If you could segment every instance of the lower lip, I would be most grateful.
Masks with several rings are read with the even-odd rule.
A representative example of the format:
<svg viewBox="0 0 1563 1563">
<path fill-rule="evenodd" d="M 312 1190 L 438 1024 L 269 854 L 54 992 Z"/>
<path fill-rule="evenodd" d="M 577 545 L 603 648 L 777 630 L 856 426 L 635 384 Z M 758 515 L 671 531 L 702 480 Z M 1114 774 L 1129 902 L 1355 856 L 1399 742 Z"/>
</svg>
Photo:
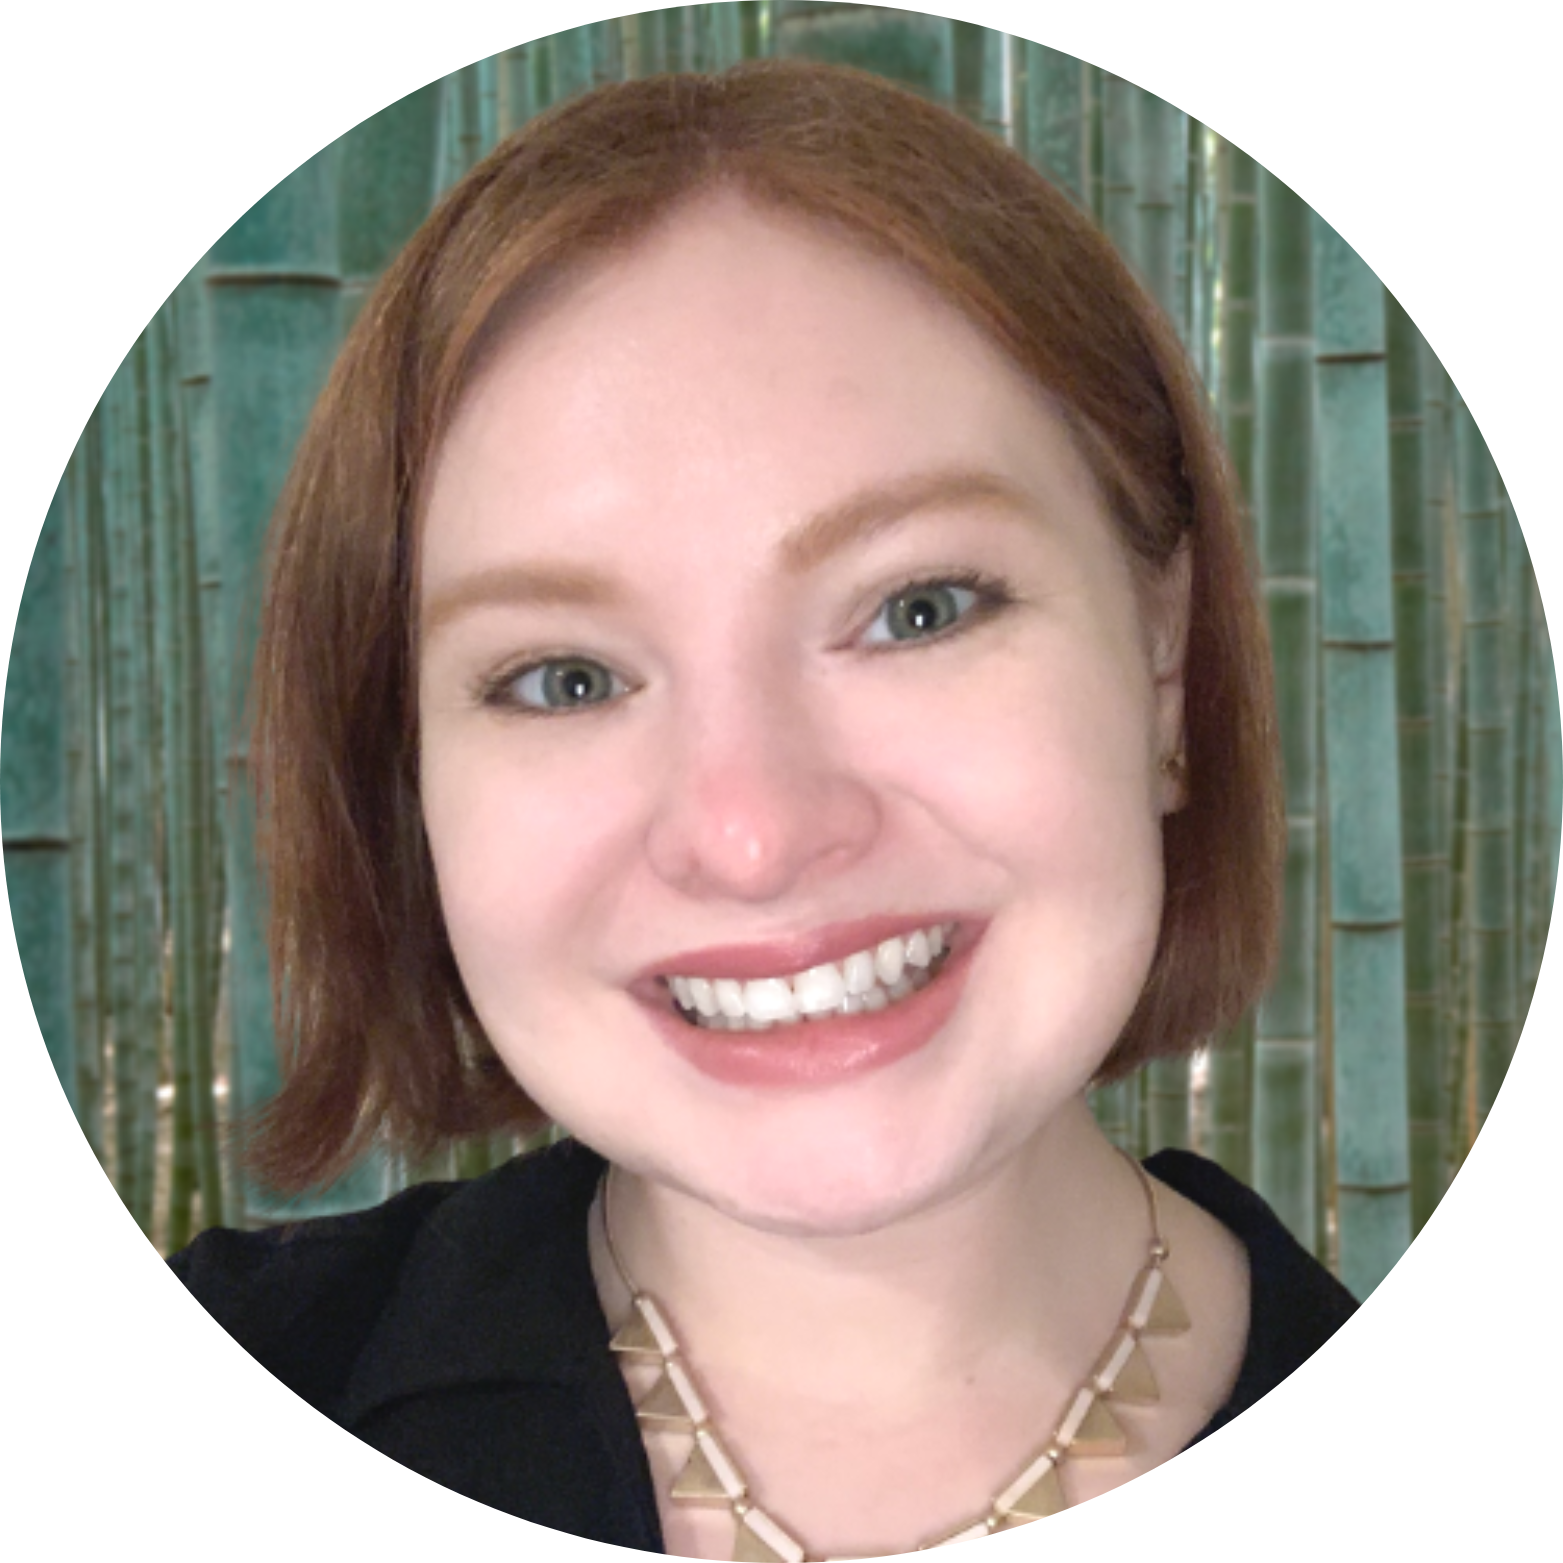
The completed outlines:
<svg viewBox="0 0 1563 1563">
<path fill-rule="evenodd" d="M 937 976 L 918 991 L 880 1010 L 779 1025 L 761 1033 L 711 1030 L 693 1025 L 671 1010 L 658 1007 L 651 1012 L 663 1036 L 684 1059 L 705 1076 L 725 1084 L 761 1088 L 823 1085 L 889 1065 L 925 1047 L 944 1025 L 961 997 L 975 941 L 949 954 Z"/>
</svg>

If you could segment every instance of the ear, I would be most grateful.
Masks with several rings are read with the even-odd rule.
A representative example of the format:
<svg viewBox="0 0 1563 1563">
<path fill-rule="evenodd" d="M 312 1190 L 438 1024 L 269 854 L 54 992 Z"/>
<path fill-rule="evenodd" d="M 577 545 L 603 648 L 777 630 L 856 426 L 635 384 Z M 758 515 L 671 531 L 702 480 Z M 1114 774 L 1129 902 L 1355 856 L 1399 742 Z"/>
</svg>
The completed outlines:
<svg viewBox="0 0 1563 1563">
<path fill-rule="evenodd" d="M 1184 759 L 1184 675 L 1191 605 L 1192 549 L 1186 538 L 1165 566 L 1150 582 L 1146 597 L 1148 648 L 1153 683 L 1155 752 L 1163 813 L 1177 812 L 1187 800 L 1187 774 Z"/>
</svg>

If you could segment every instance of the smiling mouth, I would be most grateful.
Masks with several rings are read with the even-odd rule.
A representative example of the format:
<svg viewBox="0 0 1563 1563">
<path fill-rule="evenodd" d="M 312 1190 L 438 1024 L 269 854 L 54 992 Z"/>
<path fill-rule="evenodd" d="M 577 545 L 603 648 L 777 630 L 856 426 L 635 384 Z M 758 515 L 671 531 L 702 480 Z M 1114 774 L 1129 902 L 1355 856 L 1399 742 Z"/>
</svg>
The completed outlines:
<svg viewBox="0 0 1563 1563">
<path fill-rule="evenodd" d="M 750 1032 L 801 1025 L 809 1021 L 887 1009 L 926 986 L 938 973 L 949 956 L 956 924 L 939 922 L 797 973 L 747 980 L 676 975 L 662 978 L 682 1019 L 700 1029 Z"/>
</svg>

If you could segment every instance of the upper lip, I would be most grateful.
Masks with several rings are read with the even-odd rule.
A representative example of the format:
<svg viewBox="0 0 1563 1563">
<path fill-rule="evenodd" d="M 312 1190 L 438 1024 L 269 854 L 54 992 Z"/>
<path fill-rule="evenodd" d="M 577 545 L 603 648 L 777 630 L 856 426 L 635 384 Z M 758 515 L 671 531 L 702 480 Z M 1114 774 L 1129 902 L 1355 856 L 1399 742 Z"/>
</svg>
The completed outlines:
<svg viewBox="0 0 1563 1563">
<path fill-rule="evenodd" d="M 835 923 L 803 933 L 747 943 L 704 947 L 674 953 L 641 970 L 636 982 L 675 975 L 746 980 L 792 975 L 875 946 L 886 940 L 940 924 L 967 923 L 971 920 L 949 912 L 934 911 L 904 915 L 880 915 Z"/>
</svg>

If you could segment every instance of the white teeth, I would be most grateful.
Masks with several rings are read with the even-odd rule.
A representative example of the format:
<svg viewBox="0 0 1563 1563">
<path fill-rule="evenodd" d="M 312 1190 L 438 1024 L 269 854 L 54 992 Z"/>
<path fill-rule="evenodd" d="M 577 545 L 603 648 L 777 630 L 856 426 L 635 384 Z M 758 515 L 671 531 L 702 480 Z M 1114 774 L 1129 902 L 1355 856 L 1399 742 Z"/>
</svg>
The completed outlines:
<svg viewBox="0 0 1563 1563">
<path fill-rule="evenodd" d="M 792 987 L 795 992 L 798 1010 L 807 1015 L 824 1014 L 839 1007 L 847 991 L 842 971 L 833 964 L 824 964 L 810 969 L 793 979 Z"/>
<path fill-rule="evenodd" d="M 872 950 L 857 951 L 837 963 L 824 963 L 792 976 L 742 980 L 676 976 L 666 979 L 671 994 L 686 1016 L 711 1029 L 736 1031 L 763 1030 L 821 1016 L 879 1010 L 925 985 L 948 946 L 953 923 L 917 930 L 909 935 L 886 940 Z"/>
<path fill-rule="evenodd" d="M 884 941 L 878 946 L 874 956 L 877 975 L 883 986 L 890 987 L 899 979 L 904 968 L 906 951 L 904 939 L 897 938 Z"/>
<path fill-rule="evenodd" d="M 863 950 L 847 957 L 842 966 L 845 989 L 848 995 L 860 996 L 869 992 L 876 984 L 875 962 L 872 953 Z"/>
<path fill-rule="evenodd" d="M 745 985 L 743 992 L 743 1004 L 748 1017 L 753 1022 L 772 1022 L 796 1019 L 800 1007 L 791 984 L 784 978 L 752 980 Z"/>
</svg>

